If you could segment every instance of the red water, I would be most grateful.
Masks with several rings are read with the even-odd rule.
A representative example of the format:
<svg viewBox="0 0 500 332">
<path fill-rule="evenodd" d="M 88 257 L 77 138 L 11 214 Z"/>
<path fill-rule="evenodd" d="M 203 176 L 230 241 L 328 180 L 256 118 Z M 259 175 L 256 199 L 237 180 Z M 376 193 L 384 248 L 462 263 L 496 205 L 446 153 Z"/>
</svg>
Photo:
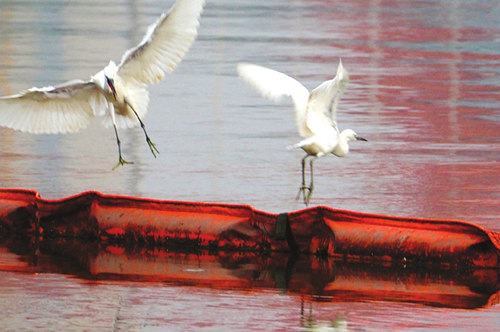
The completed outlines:
<svg viewBox="0 0 500 332">
<path fill-rule="evenodd" d="M 59 198 L 91 189 L 106 193 L 157 198 L 249 204 L 262 211 L 281 212 L 304 208 L 295 198 L 300 181 L 300 151 L 287 151 L 285 147 L 298 141 L 291 103 L 276 105 L 263 99 L 236 78 L 235 66 L 238 61 L 250 61 L 279 70 L 297 78 L 310 90 L 334 75 L 340 56 L 352 80 L 339 108 L 338 121 L 340 129 L 351 128 L 370 142 L 352 142 L 350 154 L 344 160 L 329 156 L 315 162 L 315 190 L 310 204 L 369 212 L 419 217 L 469 220 L 492 230 L 500 231 L 499 141 L 500 129 L 498 81 L 500 70 L 499 28 L 500 6 L 496 1 L 266 1 L 209 1 L 201 21 L 200 36 L 177 71 L 163 83 L 151 88 L 151 106 L 145 125 L 161 153 L 155 160 L 145 145 L 141 129 L 121 131 L 125 157 L 137 163 L 112 172 L 116 157 L 115 133 L 96 122 L 79 134 L 68 136 L 32 136 L 5 129 L 0 129 L 0 186 L 36 189 L 46 198 Z M 164 283 L 128 281 L 86 282 L 50 268 L 37 274 L 2 272 L 0 283 L 0 325 L 4 331 L 35 330 L 167 330 L 171 331 L 304 330 L 309 324 L 300 317 L 301 293 L 282 294 L 276 289 L 253 291 L 172 286 Z M 49 85 L 76 78 L 86 79 L 106 65 L 109 58 L 118 62 L 123 51 L 137 42 L 148 24 L 171 5 L 158 1 L 128 1 L 80 3 L 10 1 L 2 7 L 0 31 L 0 94 L 8 94 L 37 85 Z M 428 307 L 421 303 L 408 304 L 403 285 L 400 301 L 312 302 L 313 318 L 327 320 L 343 316 L 354 331 L 493 331 L 500 316 L 494 300 L 472 310 Z M 24 253 L 2 254 L 15 262 L 23 262 Z"/>
</svg>

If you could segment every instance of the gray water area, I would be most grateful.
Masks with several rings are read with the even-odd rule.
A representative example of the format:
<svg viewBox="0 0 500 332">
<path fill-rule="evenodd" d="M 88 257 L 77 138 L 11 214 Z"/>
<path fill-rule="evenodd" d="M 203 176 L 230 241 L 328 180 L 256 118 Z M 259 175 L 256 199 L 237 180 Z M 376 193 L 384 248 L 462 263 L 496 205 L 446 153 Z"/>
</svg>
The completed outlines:
<svg viewBox="0 0 500 332">
<path fill-rule="evenodd" d="M 118 159 L 114 130 L 101 126 L 99 118 L 76 135 L 30 135 L 0 127 L 0 187 L 35 189 L 45 198 L 61 198 L 91 189 L 104 193 L 160 199 L 248 204 L 258 209 L 276 213 L 303 209 L 303 203 L 295 199 L 301 180 L 301 150 L 286 150 L 286 146 L 299 141 L 291 102 L 286 100 L 278 105 L 263 98 L 237 78 L 236 66 L 239 61 L 252 62 L 287 73 L 311 89 L 334 76 L 340 57 L 352 80 L 339 106 L 338 121 L 340 129 L 352 128 L 369 142 L 352 142 L 348 157 L 327 156 L 315 161 L 315 187 L 310 206 L 322 205 L 349 210 L 390 215 L 467 220 L 499 232 L 500 200 L 500 100 L 499 96 L 500 56 L 500 4 L 494 1 L 388 1 L 208 0 L 200 22 L 199 36 L 178 69 L 159 84 L 150 87 L 150 106 L 144 124 L 161 153 L 154 159 L 139 128 L 120 130 L 124 158 L 136 163 L 112 170 Z M 5 330 L 109 330 L 174 331 L 299 330 L 300 298 L 270 291 L 257 294 L 136 283 L 122 284 L 107 283 L 95 285 L 57 274 L 28 275 L 2 272 L 0 311 L 11 310 L 0 321 Z M 13 1 L 0 1 L 0 95 L 9 95 L 34 86 L 55 85 L 74 78 L 86 79 L 101 70 L 111 58 L 118 63 L 124 51 L 138 43 L 149 24 L 172 5 L 173 1 Z M 341 313 L 357 331 L 494 331 L 500 320 L 498 305 L 470 311 L 432 308 L 407 303 L 369 302 L 337 303 L 312 303 L 319 317 L 329 319 Z M 38 289 L 47 279 L 61 284 L 53 299 L 41 297 Z M 113 325 L 118 307 L 133 319 L 128 326 Z M 71 313 L 94 309 L 102 318 L 94 319 L 90 311 L 73 324 Z"/>
</svg>

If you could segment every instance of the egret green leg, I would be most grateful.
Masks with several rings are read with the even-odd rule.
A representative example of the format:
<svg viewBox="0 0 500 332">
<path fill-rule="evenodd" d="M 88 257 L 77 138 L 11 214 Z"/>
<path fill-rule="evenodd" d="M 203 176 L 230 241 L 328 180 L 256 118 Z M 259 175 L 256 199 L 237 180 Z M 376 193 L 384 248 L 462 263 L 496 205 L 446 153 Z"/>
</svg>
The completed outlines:
<svg viewBox="0 0 500 332">
<path fill-rule="evenodd" d="M 116 126 L 115 124 L 114 127 L 118 147 L 119 155 L 119 160 L 116 166 L 114 166 L 112 170 L 115 170 L 116 168 L 125 164 L 133 164 L 135 163 L 126 161 L 122 158 L 121 149 L 121 141 L 120 141 Z"/>
<path fill-rule="evenodd" d="M 156 153 L 160 154 L 159 150 L 157 149 L 155 144 L 151 141 L 148 135 L 144 124 L 140 118 L 138 114 L 128 101 L 125 98 L 125 103 L 129 106 L 132 111 L 133 111 L 137 118 L 140 123 L 142 129 L 144 133 L 146 138 L 146 142 L 147 142 L 150 149 L 154 157 L 157 158 Z"/>
</svg>

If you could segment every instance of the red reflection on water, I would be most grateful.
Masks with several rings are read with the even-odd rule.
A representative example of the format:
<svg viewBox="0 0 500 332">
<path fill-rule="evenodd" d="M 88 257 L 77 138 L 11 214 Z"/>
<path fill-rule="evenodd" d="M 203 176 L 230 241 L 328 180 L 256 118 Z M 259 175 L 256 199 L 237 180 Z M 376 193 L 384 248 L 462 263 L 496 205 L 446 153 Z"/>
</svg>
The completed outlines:
<svg viewBox="0 0 500 332">
<path fill-rule="evenodd" d="M 498 27 L 479 27 L 463 19 L 464 11 L 485 10 L 481 4 L 455 4 L 448 6 L 420 2 L 378 1 L 337 2 L 334 9 L 328 1 L 316 1 L 315 5 L 324 9 L 313 12 L 315 17 L 323 22 L 336 38 L 332 38 L 331 47 L 342 48 L 348 56 L 344 61 L 351 74 L 351 81 L 359 86 L 350 88 L 346 96 L 353 103 L 342 112 L 358 112 L 358 121 L 363 122 L 363 116 L 359 114 L 360 108 L 366 119 L 373 119 L 375 113 L 380 122 L 376 132 L 366 133 L 374 150 L 362 149 L 356 153 L 373 154 L 370 177 L 397 173 L 405 175 L 401 179 L 395 178 L 393 186 L 399 192 L 391 193 L 410 197 L 415 217 L 454 218 L 477 222 L 492 230 L 500 230 L 496 222 L 500 216 L 499 156 L 500 128 L 498 113 L 499 90 L 495 82 L 500 64 L 500 54 L 483 53 L 476 42 L 494 42 L 499 34 Z M 315 56 L 306 61 L 330 63 L 337 61 L 338 52 L 327 57 Z M 408 186 L 408 177 L 414 178 L 413 184 Z M 405 211 L 403 206 L 393 208 L 397 211 Z"/>
</svg>

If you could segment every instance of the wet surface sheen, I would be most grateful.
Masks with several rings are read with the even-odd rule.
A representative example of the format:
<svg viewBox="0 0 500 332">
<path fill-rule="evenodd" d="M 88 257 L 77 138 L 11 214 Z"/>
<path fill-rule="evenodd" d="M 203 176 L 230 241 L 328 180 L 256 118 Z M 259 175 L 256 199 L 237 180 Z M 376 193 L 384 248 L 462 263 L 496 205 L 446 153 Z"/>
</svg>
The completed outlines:
<svg viewBox="0 0 500 332">
<path fill-rule="evenodd" d="M 392 215 L 467 220 L 499 232 L 500 202 L 500 118 L 499 114 L 500 6 L 496 1 L 266 1 L 209 1 L 202 16 L 199 38 L 177 70 L 158 85 L 151 87 L 150 110 L 145 120 L 149 134 L 161 152 L 157 159 L 151 155 L 140 128 L 120 131 L 125 159 L 137 163 L 111 171 L 117 160 L 117 152 L 113 129 L 102 127 L 97 118 L 91 126 L 75 135 L 31 136 L 0 127 L 0 186 L 35 189 L 45 198 L 60 198 L 87 190 L 97 190 L 104 193 L 166 199 L 250 204 L 258 209 L 276 213 L 304 208 L 295 198 L 300 182 L 301 151 L 287 151 L 285 147 L 298 141 L 291 102 L 276 105 L 260 97 L 236 77 L 237 61 L 253 62 L 285 72 L 312 89 L 335 74 L 340 56 L 352 80 L 339 108 L 339 129 L 351 128 L 370 142 L 352 142 L 350 155 L 343 159 L 328 156 L 315 162 L 315 189 L 310 205 L 325 205 L 337 208 Z M 89 282 L 48 271 L 27 273 L 0 272 L 0 301 L 2 330 L 119 330 L 219 331 L 224 330 L 303 330 L 300 316 L 301 298 L 296 294 L 285 295 L 274 289 L 257 293 L 126 281 Z M 0 4 L 0 95 L 6 95 L 35 86 L 53 85 L 75 78 L 86 79 L 103 68 L 110 58 L 118 62 L 126 49 L 135 45 L 160 12 L 170 8 L 172 1 L 115 1 L 109 2 L 95 1 L 10 1 Z M 370 302 L 312 302 L 314 317 L 321 320 L 335 319 L 342 314 L 354 331 L 487 331 L 495 328 L 500 316 L 494 303 L 472 311 L 430 307 L 404 302 Z M 6 256 L 18 263 L 24 255 Z"/>
</svg>

